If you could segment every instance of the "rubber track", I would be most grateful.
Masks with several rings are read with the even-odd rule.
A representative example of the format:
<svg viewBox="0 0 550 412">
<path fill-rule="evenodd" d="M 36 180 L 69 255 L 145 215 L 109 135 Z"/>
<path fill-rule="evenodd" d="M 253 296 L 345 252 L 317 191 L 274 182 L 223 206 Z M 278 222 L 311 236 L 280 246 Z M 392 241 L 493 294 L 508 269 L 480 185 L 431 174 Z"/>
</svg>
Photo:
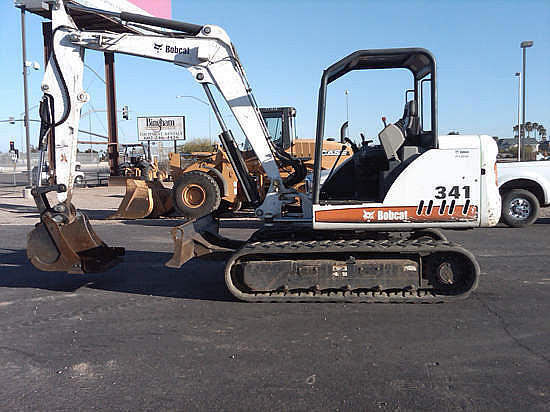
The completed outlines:
<svg viewBox="0 0 550 412">
<path fill-rule="evenodd" d="M 300 241 L 302 240 L 252 242 L 247 244 L 233 255 L 228 261 L 225 274 L 227 287 L 234 296 L 241 300 L 252 302 L 362 302 L 385 303 L 433 303 L 450 302 L 465 299 L 477 288 L 477 281 L 480 272 L 479 265 L 473 255 L 459 245 L 443 240 L 424 239 L 420 240 L 373 240 L 342 239 L 338 240 L 322 240 Z M 383 291 L 376 292 L 359 289 L 348 291 L 329 290 L 311 291 L 280 291 L 248 293 L 241 290 L 233 283 L 230 273 L 232 265 L 240 258 L 246 255 L 256 254 L 271 255 L 284 255 L 288 259 L 288 254 L 301 255 L 300 259 L 306 258 L 306 255 L 313 253 L 326 253 L 328 258 L 334 253 L 372 253 L 395 254 L 397 258 L 402 254 L 427 256 L 439 252 L 455 252 L 463 255 L 473 263 L 476 274 L 476 280 L 471 288 L 462 294 L 450 296 L 437 294 L 433 289 L 404 290 L 387 292 Z"/>
</svg>

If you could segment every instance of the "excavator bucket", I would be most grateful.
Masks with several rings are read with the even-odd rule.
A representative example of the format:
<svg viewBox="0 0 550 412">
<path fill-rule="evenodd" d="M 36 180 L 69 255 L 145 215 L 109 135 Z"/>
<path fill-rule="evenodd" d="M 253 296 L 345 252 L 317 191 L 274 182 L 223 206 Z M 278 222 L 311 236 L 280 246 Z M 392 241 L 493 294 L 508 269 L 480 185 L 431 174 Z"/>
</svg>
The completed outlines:
<svg viewBox="0 0 550 412">
<path fill-rule="evenodd" d="M 73 220 L 66 224 L 48 211 L 41 216 L 41 222 L 28 234 L 27 245 L 27 255 L 32 264 L 37 268 L 44 271 L 61 271 L 78 274 L 102 272 L 121 262 L 124 254 L 124 248 L 114 247 L 109 247 L 100 239 L 91 226 L 86 216 L 80 212 L 76 212 Z"/>
<path fill-rule="evenodd" d="M 126 190 L 125 195 L 118 209 L 109 219 L 132 219 L 155 218 L 168 214 L 173 210 L 173 203 L 170 189 L 164 187 L 160 181 L 147 181 L 140 179 L 127 178 L 126 183 Z"/>
<path fill-rule="evenodd" d="M 207 215 L 198 219 L 191 220 L 182 225 L 173 228 L 171 233 L 175 244 L 174 254 L 171 258 L 165 265 L 172 268 L 179 268 L 185 263 L 194 257 L 201 256 L 216 252 L 232 252 L 241 247 L 246 242 L 225 238 L 219 235 L 219 221 L 213 218 L 212 215 Z"/>
</svg>

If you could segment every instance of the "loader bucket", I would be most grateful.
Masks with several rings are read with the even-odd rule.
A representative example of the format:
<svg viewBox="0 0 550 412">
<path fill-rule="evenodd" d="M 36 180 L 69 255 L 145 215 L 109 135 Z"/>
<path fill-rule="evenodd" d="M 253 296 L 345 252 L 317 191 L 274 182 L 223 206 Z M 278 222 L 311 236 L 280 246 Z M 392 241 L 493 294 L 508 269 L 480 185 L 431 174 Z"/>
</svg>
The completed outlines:
<svg viewBox="0 0 550 412">
<path fill-rule="evenodd" d="M 139 179 L 134 179 L 128 178 L 126 181 L 126 190 L 125 195 L 117 211 L 108 218 L 111 219 L 139 219 L 147 217 L 153 211 L 154 203 L 152 192 L 146 181 Z"/>
<path fill-rule="evenodd" d="M 108 185 L 109 186 L 125 186 L 128 178 L 125 176 L 109 176 Z"/>
<path fill-rule="evenodd" d="M 27 255 L 32 264 L 37 268 L 44 271 L 61 271 L 80 274 L 102 272 L 120 263 L 124 254 L 124 248 L 107 246 L 97 235 L 84 214 L 77 212 L 72 222 L 66 223 L 60 223 L 46 211 L 41 217 L 41 222 L 28 234 L 27 243 Z"/>
<path fill-rule="evenodd" d="M 146 217 L 154 219 L 167 215 L 173 211 L 174 205 L 172 193 L 172 190 L 163 186 L 161 182 L 157 180 L 147 182 L 147 183 L 152 195 L 153 201 L 153 211 Z"/>
<path fill-rule="evenodd" d="M 219 221 L 215 220 L 211 215 L 207 215 L 198 219 L 194 219 L 172 229 L 171 233 L 175 244 L 174 254 L 171 258 L 165 265 L 172 268 L 179 268 L 190 259 L 216 252 L 232 252 L 241 247 L 246 242 L 225 238 L 219 235 Z"/>
</svg>

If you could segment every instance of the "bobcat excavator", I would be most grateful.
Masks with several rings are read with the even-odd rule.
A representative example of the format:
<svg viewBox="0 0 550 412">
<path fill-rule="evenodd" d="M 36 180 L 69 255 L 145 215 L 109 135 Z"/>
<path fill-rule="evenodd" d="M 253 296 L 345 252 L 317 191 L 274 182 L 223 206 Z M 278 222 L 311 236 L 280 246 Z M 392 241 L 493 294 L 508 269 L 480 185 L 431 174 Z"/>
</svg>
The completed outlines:
<svg viewBox="0 0 550 412">
<path fill-rule="evenodd" d="M 450 301 L 466 297 L 477 287 L 480 270 L 474 255 L 460 246 L 447 241 L 438 228 L 463 229 L 496 225 L 500 215 L 500 201 L 495 176 L 496 144 L 490 136 L 437 136 L 436 61 L 426 49 L 410 48 L 358 50 L 328 67 L 322 74 L 319 91 L 314 166 L 310 193 L 300 193 L 292 187 L 306 176 L 302 162 L 272 144 L 237 53 L 224 29 L 213 25 L 198 25 L 124 12 L 85 7 L 74 1 L 51 1 L 43 14 L 52 20 L 52 50 L 42 85 L 40 146 L 42 167 L 47 134 L 56 143 L 48 148 L 55 151 L 55 180 L 34 187 L 32 192 L 40 213 L 40 221 L 28 237 L 27 257 L 40 270 L 85 273 L 104 271 L 122 260 L 123 249 L 107 246 L 93 230 L 85 215 L 73 207 L 71 200 L 80 108 L 88 98 L 81 85 L 85 49 L 127 54 L 169 62 L 188 69 L 204 90 L 222 131 L 219 137 L 246 195 L 264 225 L 245 242 L 222 238 L 218 233 L 218 222 L 210 215 L 183 224 L 173 232 L 177 249 L 168 265 L 177 266 L 196 256 L 222 251 L 231 254 L 225 268 L 225 281 L 233 296 L 246 301 L 300 301 L 431 302 Z M 412 85 L 402 119 L 384 125 L 378 136 L 380 144 L 372 145 L 367 141 L 356 147 L 352 157 L 327 173 L 321 173 L 322 142 L 324 137 L 327 88 L 333 82 L 351 72 L 377 69 L 404 69 L 410 72 Z M 222 94 L 271 182 L 265 196 L 261 199 L 230 131 L 225 124 L 212 93 L 213 86 Z M 285 179 L 279 175 L 280 165 L 294 169 Z M 48 193 L 58 194 L 54 206 L 49 203 Z M 36 2 L 20 0 L 31 9 Z"/>
</svg>

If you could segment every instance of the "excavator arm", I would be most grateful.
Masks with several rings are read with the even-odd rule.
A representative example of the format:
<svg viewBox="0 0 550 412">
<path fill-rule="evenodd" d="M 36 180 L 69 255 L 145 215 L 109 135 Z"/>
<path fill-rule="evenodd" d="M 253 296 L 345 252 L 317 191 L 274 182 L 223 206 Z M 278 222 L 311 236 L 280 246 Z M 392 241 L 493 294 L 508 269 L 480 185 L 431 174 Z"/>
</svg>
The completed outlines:
<svg viewBox="0 0 550 412">
<path fill-rule="evenodd" d="M 71 205 L 74 167 L 77 147 L 77 134 L 81 107 L 89 98 L 82 86 L 84 51 L 88 49 L 111 53 L 119 53 L 173 63 L 187 69 L 196 81 L 202 85 L 222 130 L 220 139 L 249 201 L 257 207 L 256 214 L 265 218 L 280 218 L 282 205 L 295 201 L 294 190 L 286 187 L 280 176 L 277 161 L 288 161 L 273 146 L 236 52 L 226 32 L 215 25 L 198 25 L 123 12 L 116 12 L 91 8 L 68 0 L 53 2 L 50 8 L 52 24 L 52 50 L 42 84 L 43 97 L 40 110 L 42 122 L 40 136 L 41 160 L 39 165 L 42 169 L 47 136 L 50 141 L 50 149 L 55 151 L 54 173 L 45 186 L 40 182 L 32 191 L 41 215 L 41 222 L 29 236 L 28 255 L 33 264 L 43 270 L 62 270 L 78 272 L 100 271 L 109 266 L 122 254 L 120 250 L 106 246 L 93 231 L 86 217 Z M 270 188 L 262 203 L 255 185 L 247 170 L 231 132 L 226 126 L 212 93 L 211 86 L 218 89 L 250 143 L 270 181 Z M 104 27 L 86 24 L 93 17 L 104 19 L 109 24 Z M 58 205 L 51 207 L 46 195 L 50 192 L 57 192 Z M 92 262 L 86 263 L 86 256 L 91 256 Z"/>
</svg>

